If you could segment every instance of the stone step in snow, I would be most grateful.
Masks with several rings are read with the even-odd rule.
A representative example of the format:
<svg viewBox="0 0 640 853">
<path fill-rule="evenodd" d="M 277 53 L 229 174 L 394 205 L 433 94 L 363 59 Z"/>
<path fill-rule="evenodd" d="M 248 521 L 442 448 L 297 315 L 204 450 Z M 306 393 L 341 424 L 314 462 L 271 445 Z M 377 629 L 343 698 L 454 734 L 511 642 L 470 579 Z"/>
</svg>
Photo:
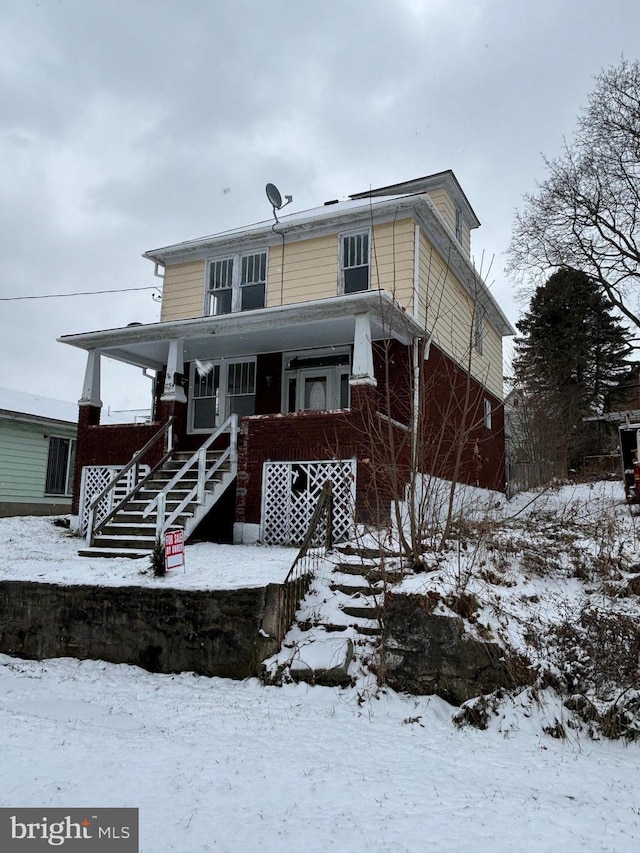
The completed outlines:
<svg viewBox="0 0 640 853">
<path fill-rule="evenodd" d="M 327 638 L 323 635 L 310 636 L 307 641 L 300 644 L 289 667 L 290 675 L 294 681 L 301 681 L 326 686 L 345 686 L 351 683 L 351 678 L 348 673 L 349 667 L 354 657 L 354 643 L 349 637 L 341 638 Z"/>
<path fill-rule="evenodd" d="M 339 574 L 363 577 L 372 583 L 376 583 L 380 581 L 385 581 L 392 584 L 400 581 L 404 578 L 404 574 L 401 570 L 393 569 L 386 570 L 380 568 L 379 564 L 338 563 L 333 570 L 333 574 Z"/>
<path fill-rule="evenodd" d="M 353 604 L 340 605 L 340 608 L 345 615 L 364 619 L 375 620 L 379 619 L 382 611 L 382 608 L 378 606 L 361 605 Z"/>
<path fill-rule="evenodd" d="M 376 548 L 347 544 L 345 545 L 336 545 L 334 550 L 342 554 L 350 556 L 354 556 L 366 559 L 377 560 L 400 555 L 381 547 Z"/>
<path fill-rule="evenodd" d="M 341 592 L 348 596 L 360 595 L 372 597 L 382 595 L 384 591 L 383 588 L 379 588 L 371 586 L 353 585 L 333 582 L 329 584 L 329 590 Z"/>
</svg>

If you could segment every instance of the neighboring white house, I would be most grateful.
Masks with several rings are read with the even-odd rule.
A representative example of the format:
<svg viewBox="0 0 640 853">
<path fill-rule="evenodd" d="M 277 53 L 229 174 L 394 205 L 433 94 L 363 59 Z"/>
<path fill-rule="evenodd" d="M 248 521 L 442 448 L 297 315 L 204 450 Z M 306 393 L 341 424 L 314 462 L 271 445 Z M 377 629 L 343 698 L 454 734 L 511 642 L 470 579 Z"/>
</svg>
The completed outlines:
<svg viewBox="0 0 640 853">
<path fill-rule="evenodd" d="M 73 489 L 73 478 L 78 412 L 77 404 L 12 390 L 0 388 L 0 517 L 18 515 L 44 515 L 70 512 Z"/>
</svg>

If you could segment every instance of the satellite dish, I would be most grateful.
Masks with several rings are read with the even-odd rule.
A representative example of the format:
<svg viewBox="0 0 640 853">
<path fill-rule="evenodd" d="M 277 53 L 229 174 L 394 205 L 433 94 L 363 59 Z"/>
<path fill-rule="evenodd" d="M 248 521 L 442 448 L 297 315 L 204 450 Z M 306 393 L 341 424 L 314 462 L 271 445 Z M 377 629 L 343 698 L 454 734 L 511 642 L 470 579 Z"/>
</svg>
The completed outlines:
<svg viewBox="0 0 640 853">
<path fill-rule="evenodd" d="M 275 209 L 280 209 L 282 206 L 282 198 L 280 193 L 277 187 L 272 183 L 266 183 L 266 194 L 269 201 Z"/>
</svg>

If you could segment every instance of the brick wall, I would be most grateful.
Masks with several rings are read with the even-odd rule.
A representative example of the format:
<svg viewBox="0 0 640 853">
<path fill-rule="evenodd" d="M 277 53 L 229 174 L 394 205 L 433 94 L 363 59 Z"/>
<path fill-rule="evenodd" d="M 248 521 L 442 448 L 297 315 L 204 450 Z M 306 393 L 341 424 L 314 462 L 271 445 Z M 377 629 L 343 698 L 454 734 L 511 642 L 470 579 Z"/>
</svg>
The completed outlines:
<svg viewBox="0 0 640 853">
<path fill-rule="evenodd" d="M 74 491 L 72 512 L 77 514 L 79 510 L 79 501 L 82 467 L 89 465 L 125 465 L 138 450 L 157 432 L 161 425 L 157 423 L 143 424 L 99 425 L 100 408 L 90 406 L 81 406 L 79 413 L 78 432 L 74 470 Z M 142 464 L 154 465 L 160 460 L 165 448 L 164 443 L 160 440 L 141 461 Z"/>
</svg>

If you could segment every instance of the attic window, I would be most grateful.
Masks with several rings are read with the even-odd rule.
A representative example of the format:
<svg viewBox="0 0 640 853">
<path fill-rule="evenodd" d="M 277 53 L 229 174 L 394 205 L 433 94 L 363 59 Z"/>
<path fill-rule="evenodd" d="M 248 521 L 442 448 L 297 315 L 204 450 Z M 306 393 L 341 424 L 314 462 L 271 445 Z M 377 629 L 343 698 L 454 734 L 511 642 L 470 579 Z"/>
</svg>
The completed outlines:
<svg viewBox="0 0 640 853">
<path fill-rule="evenodd" d="M 462 214 L 461 209 L 457 206 L 455 214 L 455 236 L 459 243 L 462 243 Z"/>
<path fill-rule="evenodd" d="M 340 272 L 341 276 L 340 287 L 341 292 L 348 294 L 369 290 L 369 230 L 362 232 L 345 234 L 341 236 Z"/>
</svg>

